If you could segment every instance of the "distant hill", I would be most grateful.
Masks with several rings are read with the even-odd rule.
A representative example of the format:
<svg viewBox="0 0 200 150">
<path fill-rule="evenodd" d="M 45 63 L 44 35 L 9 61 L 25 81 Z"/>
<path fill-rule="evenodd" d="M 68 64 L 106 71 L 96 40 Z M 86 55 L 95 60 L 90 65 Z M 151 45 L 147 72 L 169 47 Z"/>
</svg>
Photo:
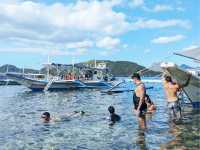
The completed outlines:
<svg viewBox="0 0 200 150">
<path fill-rule="evenodd" d="M 113 75 L 116 76 L 130 76 L 134 72 L 138 72 L 140 70 L 145 69 L 145 67 L 133 62 L 127 61 L 118 61 L 102 60 L 96 60 L 96 63 L 105 62 Z M 160 74 L 160 72 L 148 71 L 142 75 L 147 76 L 154 76 Z M 94 60 L 89 60 L 91 61 L 83 62 L 81 63 L 86 64 L 87 64 L 94 66 L 95 63 Z"/>
<path fill-rule="evenodd" d="M 124 76 L 129 76 L 134 73 L 132 72 L 137 72 L 143 69 L 145 69 L 145 67 L 133 62 L 127 61 L 119 61 L 101 60 L 96 60 L 96 63 L 105 62 L 111 73 L 112 74 L 115 76 L 121 76 L 126 77 Z M 13 65 L 2 65 L 4 66 L 0 66 L 0 71 L 1 73 L 5 73 L 7 71 L 7 67 L 9 72 L 17 72 L 22 73 L 23 71 L 23 69 L 21 68 L 19 68 Z M 44 68 L 42 68 L 39 70 L 32 69 L 26 68 L 24 69 L 25 73 L 37 73 L 41 72 L 42 73 L 46 73 L 46 69 Z M 143 76 L 154 76 L 160 74 L 160 72 L 148 71 L 144 73 Z M 95 63 L 94 60 L 90 60 L 85 62 L 79 63 L 79 64 L 91 66 L 92 67 L 93 65 L 93 68 Z M 51 73 L 55 75 L 56 70 L 57 69 L 53 68 L 50 71 Z"/>
<path fill-rule="evenodd" d="M 19 68 L 13 65 L 7 64 L 6 65 L 0 66 L 0 73 L 4 73 L 8 71 L 9 72 L 13 72 L 22 73 L 23 71 L 23 69 L 21 68 Z M 24 68 L 24 72 L 27 73 L 39 73 L 39 70 L 32 69 L 26 68 Z"/>
</svg>

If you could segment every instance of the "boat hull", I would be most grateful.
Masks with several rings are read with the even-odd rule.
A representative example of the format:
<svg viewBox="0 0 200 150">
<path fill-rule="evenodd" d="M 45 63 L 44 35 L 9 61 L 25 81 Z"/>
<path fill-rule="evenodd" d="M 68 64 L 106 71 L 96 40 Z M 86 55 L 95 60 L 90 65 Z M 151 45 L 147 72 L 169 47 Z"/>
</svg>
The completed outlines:
<svg viewBox="0 0 200 150">
<path fill-rule="evenodd" d="M 49 82 L 45 81 L 31 79 L 24 77 L 21 75 L 10 73 L 5 74 L 11 79 L 25 86 L 33 91 L 40 91 L 44 90 L 48 83 Z M 54 81 L 50 86 L 48 89 L 49 91 L 58 90 L 65 90 L 81 88 L 87 87 L 80 81 L 78 80 L 57 80 L 59 81 Z"/>
<path fill-rule="evenodd" d="M 85 81 L 83 82 L 86 86 L 86 88 L 110 88 L 113 86 L 109 83 L 104 81 Z"/>
<path fill-rule="evenodd" d="M 192 75 L 188 75 L 190 74 L 186 71 L 180 68 L 176 65 L 172 63 L 162 63 L 161 66 L 164 71 L 165 72 L 171 75 L 173 79 L 175 79 L 180 85 L 184 85 L 188 79 L 189 79 L 189 82 L 187 86 L 183 88 L 185 93 L 189 98 L 190 99 L 192 104 L 194 108 L 200 108 L 200 78 L 196 76 Z M 190 77 L 190 80 L 189 78 Z"/>
</svg>

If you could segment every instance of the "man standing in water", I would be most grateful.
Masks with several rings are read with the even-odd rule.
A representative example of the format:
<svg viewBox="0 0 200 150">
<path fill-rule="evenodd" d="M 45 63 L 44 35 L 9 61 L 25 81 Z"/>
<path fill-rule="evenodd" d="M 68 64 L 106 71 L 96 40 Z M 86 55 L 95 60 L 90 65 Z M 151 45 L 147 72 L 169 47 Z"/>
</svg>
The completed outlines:
<svg viewBox="0 0 200 150">
<path fill-rule="evenodd" d="M 176 83 L 173 82 L 171 77 L 169 76 L 164 76 L 163 86 L 164 86 L 165 93 L 167 101 L 167 105 L 169 110 L 170 116 L 173 120 L 176 119 L 180 119 L 181 117 L 181 108 L 178 101 L 178 97 L 177 94 L 180 88 L 180 86 Z"/>
<path fill-rule="evenodd" d="M 134 106 L 133 111 L 135 112 L 139 119 L 139 124 L 142 129 L 145 129 L 146 127 L 145 112 L 146 114 L 147 109 L 147 105 L 145 101 L 146 91 L 146 89 L 143 82 L 142 82 L 139 74 L 138 73 L 134 73 L 132 76 L 133 81 L 136 86 L 135 91 L 133 95 L 133 102 Z"/>
</svg>

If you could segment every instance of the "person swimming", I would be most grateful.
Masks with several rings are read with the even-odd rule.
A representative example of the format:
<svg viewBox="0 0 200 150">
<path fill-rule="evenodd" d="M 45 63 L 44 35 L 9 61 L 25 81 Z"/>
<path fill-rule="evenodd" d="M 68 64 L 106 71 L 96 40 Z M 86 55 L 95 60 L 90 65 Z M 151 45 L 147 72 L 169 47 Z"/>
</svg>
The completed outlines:
<svg viewBox="0 0 200 150">
<path fill-rule="evenodd" d="M 45 112 L 41 115 L 41 119 L 42 119 L 44 123 L 46 123 L 50 122 L 51 118 L 50 113 L 49 112 Z"/>
<path fill-rule="evenodd" d="M 82 116 L 86 113 L 83 111 L 73 111 L 72 113 L 68 113 L 63 115 L 59 117 L 51 117 L 50 113 L 48 112 L 44 112 L 41 116 L 41 118 L 44 123 L 48 123 L 54 121 L 52 122 L 56 122 L 64 120 L 70 120 L 70 118 L 81 116 Z"/>
<path fill-rule="evenodd" d="M 121 120 L 121 117 L 115 113 L 115 108 L 113 106 L 109 106 L 108 109 L 108 110 L 110 114 L 110 118 L 111 124 L 109 125 L 113 125 L 116 121 L 117 122 Z"/>
</svg>

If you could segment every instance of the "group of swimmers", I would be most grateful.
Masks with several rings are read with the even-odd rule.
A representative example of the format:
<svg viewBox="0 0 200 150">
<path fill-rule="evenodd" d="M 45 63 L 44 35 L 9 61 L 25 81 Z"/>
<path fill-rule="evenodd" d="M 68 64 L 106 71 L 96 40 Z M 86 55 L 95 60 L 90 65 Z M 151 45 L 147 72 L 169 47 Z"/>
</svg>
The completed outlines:
<svg viewBox="0 0 200 150">
<path fill-rule="evenodd" d="M 152 113 L 156 110 L 156 106 L 155 105 L 148 95 L 146 90 L 145 85 L 141 80 L 140 76 L 138 73 L 134 73 L 131 78 L 136 86 L 133 95 L 133 112 L 138 116 L 140 125 L 144 128 L 145 128 L 145 115 L 148 113 Z M 164 77 L 163 84 L 166 97 L 167 101 L 167 105 L 169 110 L 170 116 L 174 118 L 180 118 L 181 116 L 181 108 L 179 103 L 178 94 L 177 94 L 179 90 L 188 84 L 189 80 L 189 78 L 184 85 L 181 86 L 174 82 L 170 76 L 166 75 Z M 115 113 L 115 108 L 112 106 L 108 106 L 108 110 L 110 114 L 109 120 L 111 121 L 111 125 L 118 121 L 120 121 L 120 116 Z M 44 112 L 41 117 L 44 120 L 42 121 L 47 123 L 53 120 L 60 120 L 51 117 L 49 112 Z M 82 116 L 86 113 L 83 111 L 74 111 L 74 112 L 64 115 L 65 118 L 71 117 Z"/>
</svg>

